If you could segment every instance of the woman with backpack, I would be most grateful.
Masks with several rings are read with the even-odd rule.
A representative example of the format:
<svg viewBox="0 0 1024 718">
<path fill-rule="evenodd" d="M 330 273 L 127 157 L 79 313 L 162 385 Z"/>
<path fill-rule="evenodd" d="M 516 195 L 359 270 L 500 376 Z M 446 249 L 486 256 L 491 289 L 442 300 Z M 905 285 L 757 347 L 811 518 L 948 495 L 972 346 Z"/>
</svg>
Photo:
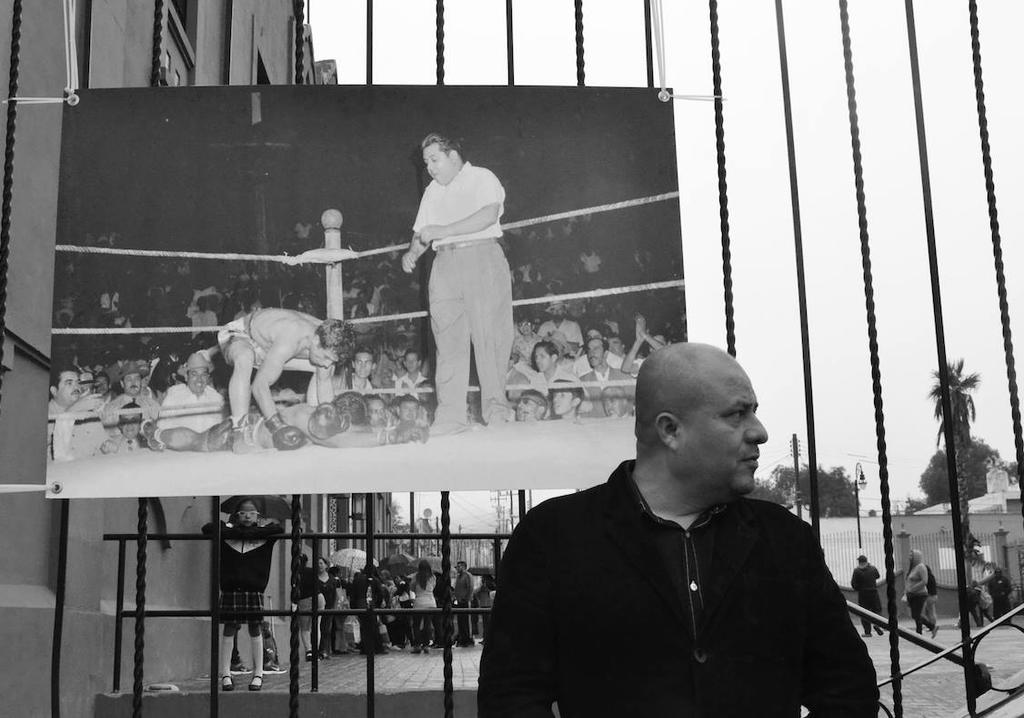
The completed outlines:
<svg viewBox="0 0 1024 718">
<path fill-rule="evenodd" d="M 909 562 L 905 580 L 905 593 L 904 597 L 910 608 L 918 634 L 922 633 L 922 626 L 926 626 L 930 629 L 933 639 L 938 631 L 938 625 L 924 614 L 925 605 L 928 598 L 928 567 L 923 563 L 921 551 L 915 549 L 910 551 Z"/>
</svg>

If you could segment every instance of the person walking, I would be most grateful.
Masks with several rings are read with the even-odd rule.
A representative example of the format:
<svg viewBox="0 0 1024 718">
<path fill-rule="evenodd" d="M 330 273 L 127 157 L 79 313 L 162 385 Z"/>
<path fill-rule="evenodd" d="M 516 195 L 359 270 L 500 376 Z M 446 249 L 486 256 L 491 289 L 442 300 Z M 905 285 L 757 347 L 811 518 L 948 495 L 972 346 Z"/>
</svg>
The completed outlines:
<svg viewBox="0 0 1024 718">
<path fill-rule="evenodd" d="M 905 596 L 915 623 L 915 629 L 918 634 L 922 634 L 922 626 L 926 626 L 930 629 L 933 639 L 938 631 L 938 625 L 929 619 L 924 612 L 925 606 L 928 596 L 927 586 L 928 580 L 928 567 L 924 564 L 921 551 L 915 549 L 910 551 L 905 587 Z"/>
<path fill-rule="evenodd" d="M 1009 580 L 1004 576 L 1001 568 L 995 567 L 992 576 L 987 583 L 988 591 L 992 599 L 992 609 L 994 619 L 998 619 L 1010 610 L 1010 595 L 1012 591 L 1012 586 Z"/>
<path fill-rule="evenodd" d="M 434 596 L 434 591 L 436 584 L 436 578 L 428 561 L 420 560 L 418 564 L 412 587 L 414 594 L 413 609 L 423 609 L 436 608 L 437 606 Z M 413 629 L 412 653 L 429 653 L 433 622 L 430 614 L 415 614 L 412 619 Z"/>
<path fill-rule="evenodd" d="M 881 605 L 877 585 L 880 575 L 876 567 L 870 564 L 865 555 L 860 555 L 857 560 L 859 565 L 852 571 L 851 586 L 857 593 L 858 605 L 877 614 L 881 614 Z M 861 618 L 864 637 L 872 637 L 872 623 L 865 618 Z M 879 635 L 883 634 L 883 629 L 875 624 L 874 629 Z"/>
</svg>

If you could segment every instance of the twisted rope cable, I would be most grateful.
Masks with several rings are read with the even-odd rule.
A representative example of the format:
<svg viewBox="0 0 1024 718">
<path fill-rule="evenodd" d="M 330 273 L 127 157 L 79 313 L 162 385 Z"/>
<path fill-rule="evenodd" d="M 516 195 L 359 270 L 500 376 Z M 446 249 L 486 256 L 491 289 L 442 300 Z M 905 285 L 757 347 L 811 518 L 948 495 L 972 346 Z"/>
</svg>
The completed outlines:
<svg viewBox="0 0 1024 718">
<path fill-rule="evenodd" d="M 973 716 L 976 710 L 977 693 L 974 654 L 970 633 L 970 618 L 966 592 L 968 573 L 966 566 L 970 528 L 966 489 L 961 492 L 957 454 L 958 450 L 951 406 L 949 367 L 946 347 L 936 239 L 922 93 L 922 88 L 914 12 L 912 0 L 905 0 L 905 11 L 914 107 L 925 226 L 925 237 L 928 255 L 936 348 L 940 388 L 940 405 L 942 414 L 951 509 L 952 534 L 958 550 L 956 567 L 963 665 L 968 713 Z"/>
<path fill-rule="evenodd" d="M 583 0 L 575 0 L 575 43 L 576 57 L 577 85 L 581 87 L 585 85 L 584 35 L 583 30 Z"/>
<path fill-rule="evenodd" d="M 445 36 L 444 25 L 445 21 L 444 12 L 444 0 L 436 0 L 436 8 L 435 12 L 436 18 L 436 84 L 443 87 L 445 76 L 445 58 L 444 54 L 445 46 Z"/>
<path fill-rule="evenodd" d="M 507 83 L 510 87 L 515 85 L 514 60 L 514 24 L 512 0 L 506 0 L 506 49 L 507 71 Z"/>
<path fill-rule="evenodd" d="M 138 498 L 138 505 L 136 576 L 136 611 L 135 624 L 132 714 L 133 718 L 142 718 L 142 703 L 144 668 L 146 586 L 148 514 L 148 498 Z"/>
<path fill-rule="evenodd" d="M 443 591 L 442 621 L 443 627 L 443 670 L 444 714 L 445 718 L 452 718 L 454 714 L 453 685 L 453 670 L 452 665 L 453 657 L 452 594 L 450 580 L 451 561 L 450 496 L 449 491 L 442 491 L 440 500 L 441 516 L 441 571 L 444 590 Z"/>
<path fill-rule="evenodd" d="M 986 192 L 992 241 L 1000 317 L 1007 374 L 1018 477 L 1024 498 L 1024 442 L 1022 434 L 1020 402 L 1017 382 L 1005 276 L 997 205 L 996 198 L 983 82 L 977 4 L 976 0 L 969 0 L 970 27 L 977 107 Z"/>
<path fill-rule="evenodd" d="M 155 0 L 154 10 L 153 33 L 151 57 L 151 66 L 150 87 L 160 87 L 160 77 L 164 20 L 164 0 Z"/>
<path fill-rule="evenodd" d="M 9 255 L 11 239 L 11 223 L 14 174 L 14 160 L 17 107 L 17 102 L 7 102 L 3 173 L 2 203 L 0 207 L 0 366 L 3 361 L 4 337 L 6 326 L 7 277 L 9 266 Z M 12 22 L 8 98 L 17 96 L 20 72 L 20 49 L 23 5 L 22 0 L 14 0 L 12 8 Z M 3 372 L 0 372 L 0 389 L 2 389 Z"/>
<path fill-rule="evenodd" d="M 867 322 L 877 451 L 878 455 L 886 579 L 886 595 L 889 629 L 890 658 L 894 711 L 897 718 L 903 716 L 898 625 L 898 609 L 895 592 L 895 566 L 884 410 L 881 383 L 873 282 L 863 170 L 847 0 L 839 0 L 840 15 L 852 150 Z"/>
<path fill-rule="evenodd" d="M 299 617 L 297 611 L 298 600 L 295 600 L 295 607 L 290 618 L 289 689 L 289 718 L 298 718 L 299 714 Z M 290 583 L 292 599 L 297 599 L 299 590 L 301 566 L 300 558 L 301 552 L 301 508 L 300 495 L 296 494 L 292 496 L 291 567 Z"/>
<path fill-rule="evenodd" d="M 293 11 L 295 22 L 295 61 L 294 84 L 299 85 L 304 84 L 304 41 L 305 37 L 304 8 L 304 0 L 293 0 Z"/>
<path fill-rule="evenodd" d="M 733 286 L 731 268 L 731 253 L 729 233 L 729 217 L 726 170 L 725 140 L 720 53 L 720 47 L 717 0 L 709 0 L 709 6 L 715 123 L 716 145 L 716 157 L 718 172 L 718 184 L 722 249 L 726 334 L 727 351 L 731 356 L 736 356 Z"/>
</svg>

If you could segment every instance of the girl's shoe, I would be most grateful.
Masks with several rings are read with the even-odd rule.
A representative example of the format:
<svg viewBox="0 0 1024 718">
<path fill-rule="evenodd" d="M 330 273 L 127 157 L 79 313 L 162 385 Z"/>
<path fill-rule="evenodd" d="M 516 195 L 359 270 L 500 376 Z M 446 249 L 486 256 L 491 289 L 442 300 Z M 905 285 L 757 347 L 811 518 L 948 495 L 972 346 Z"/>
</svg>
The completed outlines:
<svg viewBox="0 0 1024 718">
<path fill-rule="evenodd" d="M 249 685 L 248 688 L 249 691 L 259 691 L 262 689 L 263 681 L 262 676 L 254 676 Z"/>
<path fill-rule="evenodd" d="M 230 675 L 226 675 L 221 677 L 221 685 L 222 691 L 229 692 L 234 690 L 234 686 L 232 677 Z"/>
<path fill-rule="evenodd" d="M 311 650 L 307 650 L 305 654 L 305 659 L 308 663 L 312 661 L 313 653 Z"/>
</svg>

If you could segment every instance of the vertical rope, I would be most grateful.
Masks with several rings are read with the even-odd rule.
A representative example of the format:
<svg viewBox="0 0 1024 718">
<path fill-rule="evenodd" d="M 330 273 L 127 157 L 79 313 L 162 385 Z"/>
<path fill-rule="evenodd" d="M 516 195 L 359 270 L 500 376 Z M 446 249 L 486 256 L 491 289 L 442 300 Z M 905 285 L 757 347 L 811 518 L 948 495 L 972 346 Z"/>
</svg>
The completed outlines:
<svg viewBox="0 0 1024 718">
<path fill-rule="evenodd" d="M 299 653 L 299 616 L 294 608 L 290 617 L 289 689 L 289 718 L 299 718 L 299 663 L 301 659 Z M 297 604 L 300 584 L 301 563 L 299 558 L 301 554 L 301 509 L 300 496 L 296 494 L 292 496 L 291 565 L 290 583 L 292 600 Z"/>
<path fill-rule="evenodd" d="M 139 498 L 138 504 L 136 575 L 136 612 L 135 625 L 132 717 L 141 718 L 144 668 L 145 626 L 144 616 L 146 600 L 147 537 L 148 527 L 148 501 L 144 498 Z"/>
<path fill-rule="evenodd" d="M 374 3 L 373 0 L 366 0 L 366 85 L 373 85 L 373 7 Z"/>
<path fill-rule="evenodd" d="M 782 0 L 775 0 L 776 18 L 785 122 L 795 250 L 804 384 L 812 526 L 816 536 L 820 536 L 820 514 L 815 431 L 813 391 L 803 247 L 792 111 Z"/>
<path fill-rule="evenodd" d="M 858 117 L 847 0 L 839 0 L 841 26 L 854 173 L 867 322 L 877 450 L 878 454 L 885 562 L 887 612 L 889 620 L 890 668 L 895 716 L 901 718 L 903 714 L 898 626 L 898 609 L 895 588 L 895 568 L 889 479 L 887 461 L 887 449 L 881 381 L 871 259 Z"/>
<path fill-rule="evenodd" d="M 153 33 L 152 45 L 150 87 L 160 87 L 160 77 L 163 33 L 165 13 L 164 10 L 164 0 L 155 0 L 154 10 Z"/>
<path fill-rule="evenodd" d="M 367 695 L 366 718 L 375 718 L 375 657 L 376 649 L 380 647 L 381 639 L 379 635 L 373 635 L 368 639 L 364 634 L 361 638 L 363 647 L 366 651 L 366 689 Z M 375 507 L 376 509 L 375 494 L 367 492 L 364 496 L 364 508 L 366 537 L 365 541 L 366 567 L 373 567 L 374 557 Z M 374 580 L 380 586 L 379 575 L 376 577 L 367 575 L 368 594 L 366 604 L 367 618 L 367 627 L 376 632 L 378 628 L 375 610 L 375 601 L 378 592 L 374 590 Z"/>
<path fill-rule="evenodd" d="M 8 101 L 7 105 L 3 175 L 2 202 L 0 206 L 0 363 L 2 365 L 5 328 L 7 289 L 7 281 L 11 235 L 12 198 L 13 194 L 15 137 L 18 102 Z M 16 97 L 18 93 L 20 69 L 20 50 L 22 19 L 22 0 L 14 0 L 12 9 L 11 50 L 10 56 L 8 98 Z M 2 388 L 2 372 L 0 372 L 0 388 Z"/>
<path fill-rule="evenodd" d="M 513 13 L 512 0 L 506 0 L 506 44 L 507 66 L 507 82 L 508 86 L 515 86 L 514 69 L 514 34 Z"/>
<path fill-rule="evenodd" d="M 299 85 L 304 84 L 305 75 L 304 70 L 304 44 L 305 34 L 304 30 L 305 26 L 304 9 L 305 0 L 293 0 L 293 12 L 295 20 L 295 61 L 294 84 Z"/>
<path fill-rule="evenodd" d="M 211 501 L 211 522 L 214 528 L 210 540 L 210 555 L 211 577 L 209 590 L 210 594 L 211 619 L 210 636 L 210 710 L 209 714 L 210 718 L 216 718 L 219 714 L 219 689 L 220 677 L 219 673 L 220 659 L 220 586 L 221 565 L 220 561 L 221 551 L 222 531 L 220 517 L 220 496 L 212 496 Z"/>
<path fill-rule="evenodd" d="M 444 0 L 436 0 L 436 83 L 439 87 L 444 85 L 445 72 L 444 39 Z"/>
<path fill-rule="evenodd" d="M 645 51 L 646 65 L 647 88 L 654 88 L 654 71 L 653 48 L 652 19 L 652 15 L 651 0 L 644 0 Z"/>
<path fill-rule="evenodd" d="M 61 718 L 60 702 L 62 639 L 64 620 L 64 612 L 66 597 L 66 583 L 68 544 L 69 514 L 70 500 L 64 499 L 59 501 L 60 507 L 60 517 L 57 574 L 54 613 L 54 624 L 51 647 L 51 718 Z"/>
<path fill-rule="evenodd" d="M 952 532 L 959 556 L 956 563 L 963 662 L 968 712 L 971 716 L 975 716 L 977 692 L 975 681 L 974 650 L 970 638 L 970 618 L 967 604 L 966 587 L 967 580 L 964 525 L 969 517 L 961 515 L 951 403 L 938 264 L 926 139 L 915 21 L 912 0 L 905 0 L 908 44 L 913 89 L 925 225 L 926 242 L 928 250 L 940 390 L 950 495 Z"/>
<path fill-rule="evenodd" d="M 733 286 L 731 272 L 731 254 L 729 234 L 729 217 L 727 187 L 723 105 L 718 16 L 718 0 L 709 0 L 709 4 L 714 102 L 717 165 L 723 268 L 723 278 L 727 350 L 730 355 L 736 356 Z"/>
<path fill-rule="evenodd" d="M 970 27 L 977 107 L 985 183 L 993 250 L 999 308 L 1007 375 L 1018 478 L 1024 496 L 1024 445 L 1022 431 L 1019 392 L 1017 383 L 1005 277 L 997 205 L 996 200 L 982 71 L 977 5 L 976 0 L 969 0 Z"/>
<path fill-rule="evenodd" d="M 575 41 L 576 57 L 577 85 L 581 87 L 585 85 L 584 37 L 583 28 L 583 0 L 575 0 Z"/>
<path fill-rule="evenodd" d="M 450 579 L 451 562 L 450 495 L 448 491 L 442 491 L 440 503 L 441 511 L 441 555 L 442 559 L 441 568 L 443 587 L 442 623 L 443 627 L 443 668 L 444 714 L 445 718 L 452 718 L 454 714 L 452 652 L 453 635 L 452 616 L 452 595 Z"/>
</svg>

